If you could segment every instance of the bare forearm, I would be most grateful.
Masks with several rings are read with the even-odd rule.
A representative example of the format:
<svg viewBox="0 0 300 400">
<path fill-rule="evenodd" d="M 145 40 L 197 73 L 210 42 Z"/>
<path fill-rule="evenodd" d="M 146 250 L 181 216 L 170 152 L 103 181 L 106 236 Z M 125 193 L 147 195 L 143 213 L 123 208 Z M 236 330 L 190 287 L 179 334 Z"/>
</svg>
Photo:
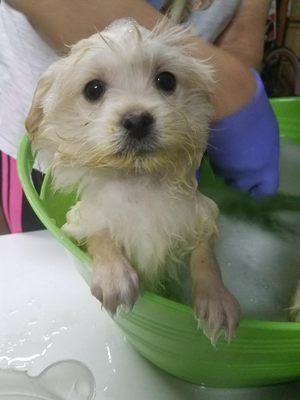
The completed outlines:
<svg viewBox="0 0 300 400">
<path fill-rule="evenodd" d="M 131 17 L 145 27 L 150 28 L 156 23 L 160 15 L 158 12 L 142 0 L 37 0 L 6 0 L 10 5 L 25 15 L 34 28 L 57 52 L 62 53 L 68 50 L 67 46 L 75 43 L 81 39 L 89 36 L 97 30 L 101 31 L 103 29 L 113 21 L 120 18 Z"/>
<path fill-rule="evenodd" d="M 100 31 L 114 20 L 124 17 L 130 17 L 136 20 L 140 24 L 150 29 L 154 26 L 161 17 L 161 14 L 143 0 L 24 0 L 8 0 L 10 4 L 25 15 L 39 34 L 59 52 L 67 51 L 65 44 L 70 45 L 94 33 L 96 29 Z M 251 73 L 238 61 L 228 53 L 195 37 L 195 51 L 194 56 L 201 59 L 209 59 L 213 63 L 216 73 L 217 85 L 212 99 L 215 111 L 214 118 L 218 119 L 235 111 L 246 103 L 255 91 L 255 85 Z"/>
<path fill-rule="evenodd" d="M 230 53 L 208 43 L 198 40 L 197 50 L 194 57 L 210 61 L 215 69 L 216 84 L 212 99 L 215 113 L 212 119 L 217 120 L 232 114 L 244 106 L 254 97 L 256 90 L 256 83 L 253 75 L 249 68 L 244 65 L 242 61 L 230 54 Z"/>
<path fill-rule="evenodd" d="M 242 4 L 237 14 L 229 26 L 218 40 L 217 45 L 229 52 L 244 63 L 259 70 L 260 69 L 263 56 L 265 30 L 268 13 L 272 0 L 243 0 Z"/>
</svg>

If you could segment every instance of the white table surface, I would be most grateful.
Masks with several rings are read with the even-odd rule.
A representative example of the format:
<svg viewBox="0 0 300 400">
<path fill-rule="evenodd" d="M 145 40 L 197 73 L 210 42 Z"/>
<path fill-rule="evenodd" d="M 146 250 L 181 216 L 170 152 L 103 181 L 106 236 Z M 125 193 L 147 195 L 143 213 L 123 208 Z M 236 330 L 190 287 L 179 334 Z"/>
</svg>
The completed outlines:
<svg viewBox="0 0 300 400">
<path fill-rule="evenodd" d="M 117 400 L 191 400 L 200 399 L 233 400 L 300 399 L 299 395 L 283 395 L 288 387 L 243 390 L 219 390 L 197 387 L 178 380 L 162 372 L 140 357 L 127 343 L 122 333 L 101 308 L 98 302 L 92 297 L 86 284 L 76 271 L 71 257 L 63 247 L 45 231 L 24 234 L 0 236 L 0 399 L 15 400 L 27 399 L 72 400 L 104 399 Z M 40 375 L 47 367 L 48 371 Z M 300 394 L 300 386 L 296 391 Z"/>
</svg>

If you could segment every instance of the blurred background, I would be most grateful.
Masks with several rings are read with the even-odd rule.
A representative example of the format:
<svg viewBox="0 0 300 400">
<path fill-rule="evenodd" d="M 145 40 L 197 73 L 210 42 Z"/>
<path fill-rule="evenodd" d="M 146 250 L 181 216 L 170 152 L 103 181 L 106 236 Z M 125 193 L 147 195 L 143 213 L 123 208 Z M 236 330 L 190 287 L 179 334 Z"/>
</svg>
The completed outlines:
<svg viewBox="0 0 300 400">
<path fill-rule="evenodd" d="M 269 97 L 300 96 L 300 4 L 300 0 L 274 0 L 270 10 L 269 17 L 266 28 L 266 38 L 264 64 L 262 75 Z"/>
</svg>

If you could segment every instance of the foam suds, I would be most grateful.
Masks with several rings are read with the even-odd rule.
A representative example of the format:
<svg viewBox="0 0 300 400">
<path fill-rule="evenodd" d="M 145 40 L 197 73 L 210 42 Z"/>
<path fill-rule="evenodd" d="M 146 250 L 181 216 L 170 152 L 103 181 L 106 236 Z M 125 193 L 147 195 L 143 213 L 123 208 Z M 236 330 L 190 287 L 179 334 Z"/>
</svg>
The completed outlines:
<svg viewBox="0 0 300 400">
<path fill-rule="evenodd" d="M 279 196 L 271 201 L 266 206 L 245 200 L 243 204 L 239 203 L 239 197 L 226 194 L 226 190 L 211 194 L 219 205 L 222 211 L 219 220 L 219 228 L 220 234 L 216 246 L 216 253 L 221 269 L 225 284 L 240 302 L 244 316 L 250 318 L 281 321 L 288 320 L 288 309 L 291 296 L 300 277 L 299 263 L 300 257 L 300 196 L 300 182 L 299 178 L 300 164 L 300 146 L 284 142 L 282 146 L 281 165 L 281 184 Z M 189 279 L 189 270 L 183 274 L 184 284 L 182 290 L 175 284 L 175 291 L 171 285 L 172 297 L 179 298 L 186 303 L 191 303 L 191 283 Z"/>
</svg>

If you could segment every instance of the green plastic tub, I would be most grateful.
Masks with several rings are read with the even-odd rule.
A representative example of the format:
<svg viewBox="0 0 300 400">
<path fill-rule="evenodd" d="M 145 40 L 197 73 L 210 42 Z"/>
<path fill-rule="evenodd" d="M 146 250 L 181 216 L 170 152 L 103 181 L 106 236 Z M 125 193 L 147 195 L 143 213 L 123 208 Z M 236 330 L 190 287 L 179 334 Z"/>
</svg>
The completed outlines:
<svg viewBox="0 0 300 400">
<path fill-rule="evenodd" d="M 191 308 L 146 291 L 139 300 L 131 313 L 120 313 L 116 320 L 132 345 L 141 355 L 163 370 L 177 377 L 195 384 L 219 387 L 244 387 L 269 385 L 300 380 L 300 323 L 278 322 L 251 320 L 242 320 L 235 340 L 228 345 L 222 337 L 215 348 L 197 327 Z M 51 190 L 51 176 L 46 176 L 40 198 L 32 185 L 31 176 L 33 157 L 27 136 L 25 136 L 20 147 L 18 157 L 18 169 L 24 191 L 37 215 L 49 231 L 76 257 L 79 271 L 86 281 L 90 282 L 91 270 L 88 255 L 78 247 L 61 232 L 60 227 L 64 224 L 66 212 L 74 202 L 74 196 L 56 193 Z M 202 190 L 216 200 L 222 212 L 230 204 L 241 212 L 250 213 L 253 217 L 263 215 L 268 207 L 268 202 L 257 206 L 244 196 L 235 193 L 225 187 L 222 181 L 214 177 L 207 166 L 201 178 Z M 280 123 L 282 141 L 293 141 L 296 146 L 300 145 L 300 98 L 274 99 L 272 103 Z M 290 209 L 300 212 L 300 196 L 290 196 L 282 192 L 274 199 L 270 200 L 269 207 L 283 203 L 288 203 Z"/>
</svg>

